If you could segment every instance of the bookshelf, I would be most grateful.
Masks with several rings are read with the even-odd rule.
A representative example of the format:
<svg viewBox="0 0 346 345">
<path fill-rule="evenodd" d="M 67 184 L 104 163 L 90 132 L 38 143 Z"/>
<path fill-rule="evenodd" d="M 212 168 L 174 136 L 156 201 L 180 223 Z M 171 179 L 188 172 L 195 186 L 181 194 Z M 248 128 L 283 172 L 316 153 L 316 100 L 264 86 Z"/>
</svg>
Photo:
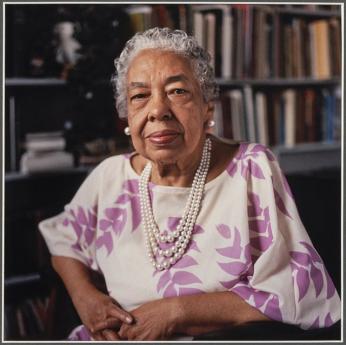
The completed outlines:
<svg viewBox="0 0 346 345">
<path fill-rule="evenodd" d="M 24 291 L 34 286 L 37 297 L 47 298 L 47 294 L 37 260 L 16 261 L 12 255 L 17 246 L 15 239 L 23 227 L 30 229 L 31 242 L 36 248 L 37 222 L 49 214 L 57 213 L 70 198 L 91 168 L 77 165 L 67 170 L 28 175 L 19 172 L 19 161 L 23 151 L 23 141 L 27 133 L 62 129 L 66 121 L 72 121 L 76 130 L 73 134 L 76 146 L 93 137 L 115 137 L 119 141 L 121 153 L 130 149 L 127 139 L 122 133 L 123 124 L 115 120 L 112 91 L 108 80 L 113 69 L 112 60 L 138 28 L 145 29 L 155 26 L 166 26 L 184 30 L 191 34 L 197 34 L 202 44 L 209 47 L 213 52 L 217 68 L 217 81 L 222 95 L 235 91 L 233 95 L 239 102 L 234 105 L 244 109 L 243 117 L 250 119 L 258 116 L 257 97 L 262 103 L 266 101 L 268 114 L 276 112 L 268 106 L 272 100 L 268 95 L 277 94 L 278 109 L 298 109 L 297 100 L 302 98 L 305 91 L 314 99 L 324 98 L 330 112 L 321 112 L 315 122 L 324 118 L 329 124 L 328 131 L 320 125 L 319 134 L 289 144 L 268 138 L 264 143 L 270 145 L 277 156 L 284 172 L 289 175 L 307 174 L 327 170 L 341 170 L 341 115 L 340 98 L 337 93 L 341 85 L 341 67 L 334 68 L 341 62 L 341 35 L 339 31 L 341 24 L 341 6 L 337 5 L 209 4 L 154 4 L 128 5 L 124 4 L 74 5 L 67 4 L 33 5 L 16 4 L 6 5 L 6 49 L 5 109 L 6 207 L 5 211 L 6 225 L 5 229 L 6 237 L 5 260 L 8 264 L 5 274 L 5 299 L 8 308 L 18 306 L 32 295 Z M 110 26 L 104 25 L 98 35 L 103 35 L 108 39 L 94 41 L 92 35 L 78 35 L 83 43 L 83 52 L 88 55 L 88 48 L 101 49 L 97 62 L 87 58 L 71 72 L 70 78 L 63 77 L 64 67 L 55 63 L 51 43 L 54 38 L 51 33 L 56 21 L 68 18 L 84 27 L 87 11 L 94 11 L 97 18 Z M 310 68 L 312 60 L 303 55 L 290 56 L 300 50 L 286 48 L 284 43 L 289 42 L 293 48 L 298 37 L 310 46 L 302 32 L 308 33 L 313 30 L 313 23 L 319 20 L 324 30 L 330 29 L 330 50 L 329 74 Z M 225 137 L 233 137 L 233 132 L 224 132 L 232 118 L 219 103 L 215 116 L 218 124 L 216 134 Z M 213 16 L 230 28 L 227 35 L 219 31 L 219 37 L 209 38 L 207 32 L 217 32 L 216 27 L 212 28 Z M 23 335 L 18 329 L 9 337 L 16 340 L 41 339 L 48 334 Z M 45 68 L 32 67 L 33 53 L 40 54 Z M 254 127 L 255 138 L 248 138 L 249 129 L 243 129 L 244 135 L 241 139 L 259 141 L 258 130 Z M 46 193 L 53 184 L 56 192 L 54 200 Z M 285 108 L 283 101 L 292 98 L 297 102 Z M 35 21 L 36 12 L 42 19 L 45 12 L 47 20 Z M 116 49 L 112 52 L 102 48 L 115 45 Z M 16 214 L 22 214 L 21 223 L 15 221 Z M 36 261 L 36 266 L 27 267 L 29 261 Z M 40 44 L 49 47 L 49 51 L 40 49 Z M 282 132 L 286 130 L 282 123 L 277 128 Z M 41 263 L 48 259 L 41 253 Z M 229 110 L 232 106 L 231 100 L 227 99 Z M 225 64 L 225 55 L 232 61 Z M 323 131 L 331 134 L 323 138 Z M 195 25 L 202 22 L 202 29 Z M 111 41 L 110 37 L 116 37 L 116 41 Z M 334 128 L 331 132 L 331 120 Z M 62 18 L 61 13 L 68 17 Z"/>
</svg>

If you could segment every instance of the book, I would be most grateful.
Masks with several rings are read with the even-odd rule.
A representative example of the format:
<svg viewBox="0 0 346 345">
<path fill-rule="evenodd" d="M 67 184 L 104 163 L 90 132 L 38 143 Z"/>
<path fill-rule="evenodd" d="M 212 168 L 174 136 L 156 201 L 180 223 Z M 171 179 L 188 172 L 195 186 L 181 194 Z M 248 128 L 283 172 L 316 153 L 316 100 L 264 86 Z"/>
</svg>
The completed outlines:
<svg viewBox="0 0 346 345">
<path fill-rule="evenodd" d="M 233 28 L 233 20 L 232 13 L 229 6 L 224 6 L 223 9 L 222 32 L 222 74 L 221 72 L 223 78 L 228 79 L 232 78 L 232 73 L 233 57 L 232 50 L 234 45 Z"/>
<path fill-rule="evenodd" d="M 269 141 L 268 124 L 267 110 L 266 95 L 262 92 L 257 92 L 255 95 L 255 110 L 257 127 L 258 135 L 258 142 L 264 145 L 269 145 Z"/>
<path fill-rule="evenodd" d="M 333 18 L 329 20 L 329 40 L 331 49 L 330 50 L 331 72 L 332 76 L 340 77 L 341 75 L 341 37 L 340 22 L 337 18 Z"/>
<path fill-rule="evenodd" d="M 209 53 L 211 57 L 210 65 L 212 66 L 216 75 L 216 48 L 215 41 L 216 27 L 215 29 L 216 23 L 215 13 L 211 13 L 207 12 L 203 17 L 204 25 L 206 29 L 206 37 L 205 35 L 206 40 L 205 47 L 206 49 Z"/>
<path fill-rule="evenodd" d="M 41 153 L 27 152 L 22 155 L 20 163 L 20 171 L 24 174 L 52 171 L 68 169 L 74 167 L 74 158 L 72 154 L 67 152 L 59 151 L 54 152 L 47 152 Z"/>
<path fill-rule="evenodd" d="M 246 123 L 246 127 L 247 139 L 252 142 L 256 142 L 257 140 L 256 126 L 255 119 L 253 103 L 254 103 L 253 98 L 252 88 L 250 86 L 246 85 L 244 88 L 244 99 L 245 109 Z"/>
<path fill-rule="evenodd" d="M 310 28 L 311 37 L 312 45 L 311 55 L 312 59 L 312 76 L 317 79 L 325 79 L 331 77 L 330 52 L 329 39 L 329 33 L 328 22 L 324 19 L 314 21 L 309 24 Z"/>
<path fill-rule="evenodd" d="M 224 125 L 225 127 L 223 116 L 223 111 L 221 103 L 218 99 L 216 102 L 215 100 L 215 106 L 214 115 L 215 127 L 212 129 L 211 130 L 216 136 L 220 137 L 224 137 Z"/>
<path fill-rule="evenodd" d="M 296 113 L 295 115 L 296 107 L 296 97 L 294 89 L 288 89 L 283 92 L 284 104 L 284 131 L 285 133 L 284 138 L 284 142 L 285 146 L 289 147 L 293 147 L 296 143 L 295 137 L 296 131 L 295 126 L 296 128 Z"/>
</svg>

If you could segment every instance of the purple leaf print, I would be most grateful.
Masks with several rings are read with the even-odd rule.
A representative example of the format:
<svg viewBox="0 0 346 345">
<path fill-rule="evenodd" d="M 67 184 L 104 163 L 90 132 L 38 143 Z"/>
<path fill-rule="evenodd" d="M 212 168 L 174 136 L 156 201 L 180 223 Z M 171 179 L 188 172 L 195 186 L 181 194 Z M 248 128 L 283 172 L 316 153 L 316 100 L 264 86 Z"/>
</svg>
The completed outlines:
<svg viewBox="0 0 346 345">
<path fill-rule="evenodd" d="M 104 232 L 102 236 L 98 237 L 96 241 L 96 248 L 99 249 L 103 247 L 106 247 L 107 253 L 108 256 L 112 251 L 113 249 L 113 243 L 112 236 L 110 232 Z"/>
<path fill-rule="evenodd" d="M 238 275 L 244 272 L 247 267 L 247 265 L 241 262 L 220 263 L 219 263 L 218 261 L 218 264 L 223 270 L 229 274 L 234 275 Z"/>
<path fill-rule="evenodd" d="M 139 184 L 137 179 L 129 179 L 123 183 L 123 189 L 124 189 L 134 194 L 138 194 L 139 192 Z"/>
<path fill-rule="evenodd" d="M 251 296 L 253 292 L 253 289 L 243 285 L 244 286 L 239 285 L 232 289 L 232 291 L 236 293 L 241 297 L 246 300 L 248 300 Z"/>
<path fill-rule="evenodd" d="M 295 251 L 291 251 L 290 254 L 290 255 L 293 259 L 293 260 L 302 265 L 306 267 L 308 267 L 310 263 L 310 257 L 308 254 L 300 252 Z"/>
<path fill-rule="evenodd" d="M 308 271 L 303 268 L 298 268 L 296 275 L 296 282 L 298 287 L 299 293 L 299 297 L 298 302 L 306 295 L 310 282 Z"/>
<path fill-rule="evenodd" d="M 267 228 L 268 222 L 264 220 L 257 219 L 255 220 L 251 220 L 247 223 L 249 223 L 249 229 L 252 231 L 260 233 L 265 233 Z"/>
<path fill-rule="evenodd" d="M 101 219 L 99 225 L 101 230 L 105 231 L 106 230 L 112 225 L 112 222 L 108 220 L 104 219 Z"/>
<path fill-rule="evenodd" d="M 328 313 L 325 319 L 324 324 L 325 327 L 330 327 L 334 323 L 331 317 L 330 313 Z"/>
<path fill-rule="evenodd" d="M 193 234 L 200 234 L 204 233 L 204 231 L 202 227 L 196 224 L 193 229 Z"/>
<path fill-rule="evenodd" d="M 110 219 L 112 222 L 112 227 L 115 233 L 118 234 L 121 232 L 126 222 L 127 216 L 126 210 L 125 210 L 118 208 L 107 208 L 105 211 L 106 217 Z"/>
<path fill-rule="evenodd" d="M 278 321 L 282 321 L 282 316 L 279 305 L 279 300 L 277 296 L 273 296 L 269 301 L 266 306 L 264 313 L 270 317 L 270 318 Z"/>
<path fill-rule="evenodd" d="M 82 234 L 82 227 L 75 221 L 71 221 L 72 226 L 77 236 L 78 240 L 79 240 Z"/>
<path fill-rule="evenodd" d="M 226 169 L 227 173 L 232 177 L 235 175 L 238 169 L 237 170 L 237 165 L 235 162 L 234 165 L 232 160 L 231 164 L 228 165 Z"/>
<path fill-rule="evenodd" d="M 308 328 L 310 329 L 314 329 L 319 328 L 319 316 L 317 316 L 317 317 L 310 327 Z"/>
<path fill-rule="evenodd" d="M 157 288 L 157 292 L 158 292 L 163 288 L 166 286 L 169 281 L 171 277 L 171 275 L 170 271 L 167 270 L 160 278 L 158 282 Z"/>
<path fill-rule="evenodd" d="M 237 279 L 233 279 L 235 280 L 225 281 L 220 281 L 220 283 L 223 287 L 227 289 L 231 289 L 239 280 Z"/>
<path fill-rule="evenodd" d="M 251 175 L 259 179 L 265 179 L 264 175 L 263 174 L 262 170 L 257 163 L 256 164 L 253 160 L 249 160 L 248 163 L 249 171 Z"/>
<path fill-rule="evenodd" d="M 87 223 L 87 218 L 85 213 L 83 209 L 84 208 L 79 207 L 78 209 L 77 218 L 76 217 L 77 222 L 83 225 L 87 225 L 88 221 Z"/>
<path fill-rule="evenodd" d="M 171 283 L 165 290 L 163 294 L 163 297 L 172 297 L 177 296 L 177 292 L 175 288 L 174 283 Z"/>
<path fill-rule="evenodd" d="M 88 211 L 88 224 L 91 228 L 95 229 L 97 224 L 97 217 L 95 213 L 90 213 L 92 212 Z"/>
<path fill-rule="evenodd" d="M 180 296 L 187 295 L 193 295 L 197 294 L 204 293 L 204 291 L 196 288 L 190 288 L 180 287 L 179 290 L 179 294 Z"/>
<path fill-rule="evenodd" d="M 66 226 L 65 227 L 69 225 L 69 221 L 68 218 L 65 218 L 62 223 L 64 225 L 62 226 Z"/>
<path fill-rule="evenodd" d="M 310 272 L 310 276 L 313 282 L 315 288 L 316 294 L 316 298 L 318 297 L 323 287 L 323 276 L 320 270 L 317 268 L 312 264 L 311 267 Z"/>
<path fill-rule="evenodd" d="M 250 152 L 253 153 L 264 152 L 266 151 L 266 147 L 264 145 L 260 144 L 256 144 L 251 150 Z"/>
<path fill-rule="evenodd" d="M 79 243 L 76 243 L 71 246 L 72 248 L 73 249 L 81 252 L 82 250 L 82 249 Z"/>
<path fill-rule="evenodd" d="M 248 179 L 249 169 L 248 165 L 246 164 L 242 161 L 241 162 L 241 173 L 242 177 L 246 180 Z"/>
<path fill-rule="evenodd" d="M 274 187 L 274 193 L 276 205 L 280 211 L 288 217 L 292 219 L 292 218 L 289 213 L 281 197 Z"/>
<path fill-rule="evenodd" d="M 250 144 L 244 143 L 240 143 L 240 145 L 237 153 L 235 157 L 238 160 L 240 160 L 245 154 L 248 149 L 249 145 Z"/>
<path fill-rule="evenodd" d="M 115 203 L 120 204 L 124 204 L 128 202 L 128 200 L 129 202 L 131 198 L 129 194 L 121 194 L 118 198 Z"/>
<path fill-rule="evenodd" d="M 181 285 L 186 285 L 194 283 L 202 283 L 200 279 L 192 273 L 183 271 L 179 271 L 174 274 L 172 280 L 175 283 Z"/>
<path fill-rule="evenodd" d="M 192 266 L 198 264 L 195 259 L 188 255 L 184 255 L 181 259 L 176 262 L 172 267 L 177 268 L 184 268 Z"/>
<path fill-rule="evenodd" d="M 85 231 L 84 235 L 85 237 L 86 242 L 89 246 L 91 244 L 94 238 L 95 231 L 90 229 L 91 228 L 87 228 Z"/>
<path fill-rule="evenodd" d="M 299 266 L 298 266 L 291 261 L 290 264 L 292 271 L 298 270 L 299 268 Z"/>
<path fill-rule="evenodd" d="M 218 225 L 217 224 L 217 229 L 221 236 L 222 236 L 227 239 L 229 239 L 231 236 L 231 232 L 230 228 L 226 225 L 222 224 Z"/>
<path fill-rule="evenodd" d="M 300 243 L 307 249 L 310 255 L 313 262 L 318 262 L 322 263 L 322 261 L 316 250 L 309 244 L 307 242 L 301 241 Z"/>
<path fill-rule="evenodd" d="M 248 243 L 244 248 L 244 256 L 247 264 L 250 264 L 252 260 L 251 259 L 251 253 L 250 244 Z"/>
<path fill-rule="evenodd" d="M 169 217 L 168 219 L 167 226 L 168 224 L 168 229 L 172 231 L 174 231 L 178 225 L 179 222 L 181 218 L 177 217 Z"/>
<path fill-rule="evenodd" d="M 216 251 L 223 256 L 231 258 L 234 258 L 239 259 L 241 254 L 241 247 L 236 247 L 232 246 L 234 247 L 217 248 Z"/>
<path fill-rule="evenodd" d="M 229 247 L 222 248 L 216 249 L 221 255 L 232 258 L 236 258 L 239 259 L 242 251 L 241 242 L 241 238 L 239 230 L 235 227 L 234 236 L 235 234 L 234 238 L 233 245 Z"/>
<path fill-rule="evenodd" d="M 258 217 L 262 215 L 263 210 L 260 206 L 260 200 L 258 195 L 252 192 L 250 192 L 248 193 L 248 197 L 250 204 L 250 206 L 248 206 L 248 216 L 251 217 Z"/>
<path fill-rule="evenodd" d="M 324 273 L 326 278 L 327 284 L 327 299 L 330 299 L 334 294 L 336 290 L 332 280 L 331 279 L 325 267 L 323 265 Z"/>
<path fill-rule="evenodd" d="M 132 217 L 132 231 L 135 231 L 138 227 L 140 223 L 141 219 L 140 202 L 138 197 L 132 197 L 131 199 Z"/>
<path fill-rule="evenodd" d="M 260 250 L 261 252 L 265 252 L 271 245 L 273 241 L 273 237 L 271 227 L 269 223 L 268 230 L 268 236 L 262 236 L 252 237 L 250 240 L 251 246 L 256 249 Z"/>
<path fill-rule="evenodd" d="M 190 241 L 187 247 L 187 251 L 192 250 L 196 250 L 196 251 L 200 252 L 200 250 L 197 245 L 195 241 L 194 240 L 190 240 Z"/>
<path fill-rule="evenodd" d="M 254 291 L 253 293 L 254 297 L 255 305 L 258 309 L 259 308 L 268 300 L 269 294 L 265 292 L 261 291 Z"/>
</svg>

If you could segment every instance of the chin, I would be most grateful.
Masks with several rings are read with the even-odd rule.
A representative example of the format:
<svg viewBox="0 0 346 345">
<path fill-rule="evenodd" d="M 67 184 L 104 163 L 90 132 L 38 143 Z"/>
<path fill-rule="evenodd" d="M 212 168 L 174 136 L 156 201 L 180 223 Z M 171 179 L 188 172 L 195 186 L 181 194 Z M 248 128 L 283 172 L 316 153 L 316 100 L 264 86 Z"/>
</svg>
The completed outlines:
<svg viewBox="0 0 346 345">
<path fill-rule="evenodd" d="M 163 164 L 173 164 L 177 162 L 179 155 L 180 152 L 181 154 L 181 150 L 163 149 L 159 149 L 161 150 L 157 150 L 154 152 L 150 152 L 150 154 L 148 154 L 148 158 L 152 161 L 156 163 Z"/>
</svg>

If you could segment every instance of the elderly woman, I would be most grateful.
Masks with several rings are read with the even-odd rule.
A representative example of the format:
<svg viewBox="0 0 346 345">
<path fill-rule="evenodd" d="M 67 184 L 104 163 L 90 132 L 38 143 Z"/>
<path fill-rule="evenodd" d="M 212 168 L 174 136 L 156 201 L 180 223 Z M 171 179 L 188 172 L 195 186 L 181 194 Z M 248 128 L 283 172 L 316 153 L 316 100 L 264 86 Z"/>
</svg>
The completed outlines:
<svg viewBox="0 0 346 345">
<path fill-rule="evenodd" d="M 217 96 L 217 89 L 208 55 L 193 38 L 180 31 L 154 28 L 136 35 L 128 41 L 121 55 L 115 62 L 116 72 L 113 79 L 116 92 L 116 103 L 119 115 L 128 119 L 127 134 L 131 135 L 135 153 L 108 158 L 93 170 L 63 213 L 41 223 L 40 227 L 52 255 L 53 266 L 63 280 L 83 324 L 70 334 L 71 340 L 137 340 L 188 339 L 202 333 L 257 320 L 277 320 L 306 329 L 328 327 L 340 319 L 340 299 L 319 255 L 314 248 L 301 222 L 289 187 L 275 157 L 269 149 L 259 144 L 226 142 L 212 136 L 214 101 Z M 108 294 L 101 292 L 91 281 L 92 270 L 104 275 Z"/>
</svg>

